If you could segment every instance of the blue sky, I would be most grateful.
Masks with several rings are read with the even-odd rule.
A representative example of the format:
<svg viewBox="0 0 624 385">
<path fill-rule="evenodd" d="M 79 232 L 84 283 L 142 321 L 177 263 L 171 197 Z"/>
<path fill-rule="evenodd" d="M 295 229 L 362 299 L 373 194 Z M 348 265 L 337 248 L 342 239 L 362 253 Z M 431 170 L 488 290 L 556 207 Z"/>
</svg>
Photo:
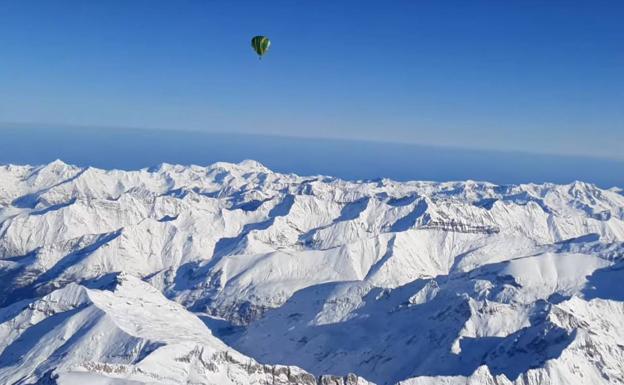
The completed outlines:
<svg viewBox="0 0 624 385">
<path fill-rule="evenodd" d="M 262 1 L 46 1 L 0 1 L 0 122 L 31 122 L 61 125 L 131 127 L 379 140 L 484 149 L 529 151 L 624 159 L 624 1 Z M 265 34 L 273 40 L 271 50 L 261 62 L 254 55 L 248 42 L 254 34 Z"/>
</svg>

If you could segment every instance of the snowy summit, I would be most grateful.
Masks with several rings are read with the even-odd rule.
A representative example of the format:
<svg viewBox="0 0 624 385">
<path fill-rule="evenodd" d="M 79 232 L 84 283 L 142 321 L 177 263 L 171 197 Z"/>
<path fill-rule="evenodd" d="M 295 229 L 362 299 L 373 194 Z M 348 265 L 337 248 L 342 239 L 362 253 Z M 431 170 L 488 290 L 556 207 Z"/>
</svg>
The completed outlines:
<svg viewBox="0 0 624 385">
<path fill-rule="evenodd" d="M 306 177 L 275 173 L 258 162 L 218 163 L 206 167 L 163 164 L 154 168 L 131 171 L 82 168 L 55 161 L 44 166 L 0 165 L 0 384 L 212 384 L 465 385 L 624 384 L 624 288 L 624 197 L 620 188 L 602 189 L 587 183 L 502 185 L 471 181 L 445 182 L 347 181 L 325 176 Z"/>
</svg>

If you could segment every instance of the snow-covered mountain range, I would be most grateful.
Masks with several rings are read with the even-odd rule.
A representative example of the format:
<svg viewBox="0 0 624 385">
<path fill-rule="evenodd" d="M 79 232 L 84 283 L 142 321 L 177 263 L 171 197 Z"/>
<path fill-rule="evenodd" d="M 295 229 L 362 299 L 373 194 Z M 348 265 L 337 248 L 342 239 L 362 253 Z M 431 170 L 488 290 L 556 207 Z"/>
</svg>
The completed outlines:
<svg viewBox="0 0 624 385">
<path fill-rule="evenodd" d="M 620 188 L 602 189 L 586 183 L 501 186 L 482 182 L 398 182 L 385 179 L 353 182 L 322 176 L 307 177 L 275 173 L 255 161 L 214 164 L 208 167 L 167 165 L 135 171 L 80 168 L 56 161 L 44 166 L 0 166 L 0 384 L 398 384 L 410 385 L 511 384 L 624 384 L 624 288 L 619 280 L 624 278 L 624 197 Z"/>
</svg>

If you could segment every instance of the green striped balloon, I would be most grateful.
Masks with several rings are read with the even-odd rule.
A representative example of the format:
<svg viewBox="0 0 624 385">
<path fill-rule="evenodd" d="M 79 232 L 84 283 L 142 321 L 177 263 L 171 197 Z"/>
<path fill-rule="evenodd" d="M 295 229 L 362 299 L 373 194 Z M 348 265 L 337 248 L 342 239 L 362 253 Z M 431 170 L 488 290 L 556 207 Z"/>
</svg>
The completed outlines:
<svg viewBox="0 0 624 385">
<path fill-rule="evenodd" d="M 269 49 L 271 43 L 269 39 L 265 36 L 256 36 L 252 38 L 251 43 L 252 47 L 257 54 L 258 54 L 260 59 Z"/>
</svg>

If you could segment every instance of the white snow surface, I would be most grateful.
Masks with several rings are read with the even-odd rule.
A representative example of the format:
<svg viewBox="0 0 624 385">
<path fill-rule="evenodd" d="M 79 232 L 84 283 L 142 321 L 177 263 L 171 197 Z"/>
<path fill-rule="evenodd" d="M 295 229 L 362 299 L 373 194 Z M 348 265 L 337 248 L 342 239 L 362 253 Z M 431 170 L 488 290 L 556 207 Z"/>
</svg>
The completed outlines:
<svg viewBox="0 0 624 385">
<path fill-rule="evenodd" d="M 135 171 L 84 169 L 56 161 L 44 166 L 0 166 L 0 384 L 366 384 L 545 384 L 624 384 L 624 287 L 624 197 L 618 188 L 602 189 L 587 183 L 499 185 L 482 182 L 445 182 L 347 181 L 325 176 L 306 177 L 276 173 L 254 161 L 214 164 L 208 167 L 169 165 Z"/>
</svg>

